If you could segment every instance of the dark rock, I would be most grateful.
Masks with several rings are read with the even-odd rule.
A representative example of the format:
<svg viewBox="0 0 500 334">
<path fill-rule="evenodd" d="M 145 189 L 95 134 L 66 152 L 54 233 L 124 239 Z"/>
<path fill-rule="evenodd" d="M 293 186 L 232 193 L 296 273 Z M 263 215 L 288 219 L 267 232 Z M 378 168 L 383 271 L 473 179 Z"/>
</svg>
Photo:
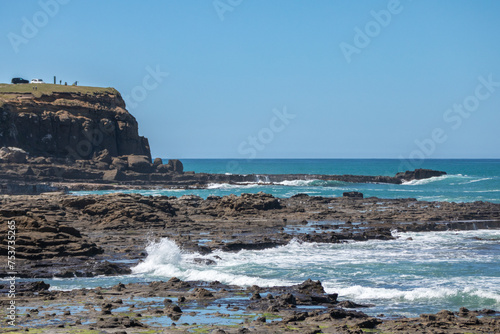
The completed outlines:
<svg viewBox="0 0 500 334">
<path fill-rule="evenodd" d="M 436 177 L 446 175 L 447 173 L 442 171 L 438 171 L 427 169 L 415 169 L 414 171 L 410 171 L 402 172 L 396 174 L 396 178 L 398 178 L 409 181 L 410 180 L 415 180 L 426 179 L 432 177 Z"/>
<path fill-rule="evenodd" d="M 97 322 L 97 327 L 102 328 L 120 328 L 141 327 L 148 327 L 135 319 L 132 319 L 128 317 L 115 317 L 113 318 L 104 318 L 106 319 L 100 318 Z"/>
<path fill-rule="evenodd" d="M 27 152 L 20 148 L 16 147 L 4 147 L 0 148 L 0 161 L 2 161 L 10 163 L 26 163 L 28 156 Z M 0 145 L 3 143 L 1 142 L 3 138 L 4 137 L 0 136 Z"/>
<path fill-rule="evenodd" d="M 172 304 L 173 305 L 168 305 L 165 307 L 166 311 L 168 314 L 175 313 L 183 313 L 181 309 L 178 305 Z"/>
<path fill-rule="evenodd" d="M 112 157 L 108 149 L 104 149 L 98 153 L 94 153 L 94 158 L 92 159 L 98 162 L 102 162 L 108 165 L 112 162 Z"/>
<path fill-rule="evenodd" d="M 125 175 L 121 170 L 115 169 L 113 170 L 111 170 L 104 172 L 102 179 L 105 181 L 121 181 L 125 179 Z"/>
<path fill-rule="evenodd" d="M 35 292 L 46 291 L 50 288 L 50 285 L 42 281 L 37 281 L 35 282 L 31 282 L 27 284 L 26 283 L 25 289 L 29 291 Z"/>
<path fill-rule="evenodd" d="M 111 164 L 112 168 L 116 169 L 120 171 L 124 171 L 128 169 L 128 161 L 127 157 L 113 157 L 112 160 Z"/>
<path fill-rule="evenodd" d="M 209 265 L 215 265 L 216 263 L 216 261 L 209 259 L 198 258 L 194 258 L 193 261 L 198 264 Z"/>
<path fill-rule="evenodd" d="M 355 325 L 360 328 L 368 329 L 372 329 L 376 327 L 378 325 L 382 323 L 382 320 L 375 318 L 369 318 L 356 322 Z"/>
<path fill-rule="evenodd" d="M 309 294 L 307 295 L 316 294 L 325 294 L 324 288 L 319 280 L 317 281 L 312 281 L 310 278 L 297 286 L 298 291 L 299 291 L 303 294 Z"/>
<path fill-rule="evenodd" d="M 76 229 L 75 228 L 64 225 L 60 225 L 58 228 L 58 232 L 60 232 L 68 234 L 75 237 L 80 238 L 82 237 L 80 231 L 79 231 Z"/>
<path fill-rule="evenodd" d="M 92 271 L 95 276 L 100 275 L 107 275 L 105 276 L 114 275 L 126 275 L 131 273 L 131 269 L 126 266 L 122 264 L 112 263 L 111 263 L 107 261 L 103 261 L 96 264 L 92 267 Z"/>
<path fill-rule="evenodd" d="M 138 135 L 138 125 L 136 119 L 125 110 L 125 104 L 119 93 L 115 89 L 110 89 L 105 92 L 99 91 L 88 93 L 83 91 L 67 92 L 52 92 L 39 95 L 32 95 L 27 98 L 18 99 L 16 94 L 4 99 L 0 112 L 2 119 L 0 123 L 0 146 L 6 146 L 19 147 L 34 156 L 38 156 L 81 159 L 89 160 L 107 148 L 111 156 L 129 155 L 131 154 L 151 156 L 148 140 Z"/>
<path fill-rule="evenodd" d="M 255 293 L 251 296 L 250 300 L 260 300 L 262 298 L 260 294 L 256 292 L 257 293 Z"/>
<path fill-rule="evenodd" d="M 202 299 L 213 298 L 214 296 L 211 292 L 203 288 L 195 288 L 193 292 L 192 291 L 192 296 L 196 299 Z"/>
<path fill-rule="evenodd" d="M 130 155 L 127 157 L 128 163 L 128 169 L 140 173 L 148 173 L 152 171 L 152 165 L 148 157 L 149 156 L 139 155 Z"/>
<path fill-rule="evenodd" d="M 159 173 L 166 173 L 173 172 L 173 167 L 171 165 L 165 164 L 161 164 L 156 167 L 156 171 Z"/>
<path fill-rule="evenodd" d="M 362 193 L 354 191 L 350 192 L 345 192 L 343 193 L 343 197 L 354 198 L 362 198 L 364 197 Z"/>
<path fill-rule="evenodd" d="M 168 165 L 171 166 L 172 171 L 176 173 L 183 173 L 183 165 L 181 161 L 176 159 L 172 159 L 168 161 Z"/>
<path fill-rule="evenodd" d="M 225 196 L 220 200 L 218 206 L 220 210 L 225 211 L 246 211 L 265 210 L 280 209 L 281 207 L 280 201 L 272 195 L 261 192 L 255 194 L 249 194 L 245 193 L 240 196 L 233 195 Z"/>
<path fill-rule="evenodd" d="M 158 166 L 163 164 L 163 162 L 161 158 L 155 158 L 153 162 L 153 165 L 155 168 L 158 167 Z"/>
<path fill-rule="evenodd" d="M 367 305 L 358 304 L 348 300 L 337 303 L 337 306 L 345 308 L 362 308 L 371 307 Z"/>
<path fill-rule="evenodd" d="M 287 294 L 280 295 L 277 299 L 279 300 L 277 301 L 281 301 L 287 304 L 294 305 L 298 304 L 297 303 L 295 296 L 289 293 L 285 293 Z"/>
</svg>

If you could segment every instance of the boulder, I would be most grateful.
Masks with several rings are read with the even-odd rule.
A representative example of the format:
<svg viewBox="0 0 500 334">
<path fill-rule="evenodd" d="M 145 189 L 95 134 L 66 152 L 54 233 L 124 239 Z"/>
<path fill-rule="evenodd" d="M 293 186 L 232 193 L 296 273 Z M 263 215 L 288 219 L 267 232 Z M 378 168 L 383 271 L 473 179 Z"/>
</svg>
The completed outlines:
<svg viewBox="0 0 500 334">
<path fill-rule="evenodd" d="M 113 157 L 111 163 L 111 167 L 120 171 L 123 171 L 128 169 L 128 161 L 127 157 Z"/>
<path fill-rule="evenodd" d="M 192 296 L 196 299 L 203 299 L 212 298 L 214 297 L 212 293 L 209 291 L 203 288 L 195 288 L 192 293 Z"/>
<path fill-rule="evenodd" d="M 166 173 L 173 172 L 173 167 L 170 165 L 166 164 L 162 164 L 157 166 L 156 167 L 156 171 L 159 173 Z"/>
<path fill-rule="evenodd" d="M 183 165 L 181 161 L 176 159 L 172 159 L 168 161 L 168 165 L 171 166 L 173 172 L 178 173 L 183 173 Z"/>
<path fill-rule="evenodd" d="M 303 294 L 309 294 L 307 295 L 316 294 L 325 294 L 324 288 L 319 280 L 318 281 L 314 281 L 310 279 L 307 279 L 307 280 L 297 286 L 297 289 Z"/>
<path fill-rule="evenodd" d="M 153 162 L 153 165 L 155 168 L 158 167 L 158 166 L 163 164 L 163 162 L 161 158 L 155 158 Z"/>
<path fill-rule="evenodd" d="M 10 163 L 26 163 L 28 156 L 27 152 L 19 148 L 15 147 L 4 147 L 0 149 L 0 161 L 2 161 Z"/>
<path fill-rule="evenodd" d="M 102 179 L 105 181 L 121 181 L 125 179 L 125 175 L 121 170 L 115 169 L 113 170 L 111 170 L 104 172 L 103 177 Z"/>
<path fill-rule="evenodd" d="M 148 157 L 143 155 L 130 155 L 127 157 L 128 165 L 128 169 L 140 173 L 148 173 L 152 171 L 152 165 Z"/>
<path fill-rule="evenodd" d="M 365 196 L 362 193 L 354 191 L 350 192 L 345 192 L 343 193 L 343 197 L 352 198 L 362 198 Z"/>
</svg>

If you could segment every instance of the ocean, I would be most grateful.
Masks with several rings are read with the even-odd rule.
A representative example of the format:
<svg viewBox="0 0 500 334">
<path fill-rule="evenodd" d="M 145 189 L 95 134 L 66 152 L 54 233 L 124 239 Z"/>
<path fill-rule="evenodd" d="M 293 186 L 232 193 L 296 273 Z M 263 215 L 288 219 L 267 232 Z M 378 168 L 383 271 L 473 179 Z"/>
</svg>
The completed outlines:
<svg viewBox="0 0 500 334">
<path fill-rule="evenodd" d="M 456 312 L 462 306 L 472 309 L 500 309 L 500 230 L 474 230 L 464 231 L 392 233 L 399 238 L 391 241 L 372 241 L 338 244 L 302 243 L 294 241 L 287 245 L 275 249 L 259 250 L 245 250 L 235 253 L 194 254 L 184 251 L 172 241 L 166 238 L 143 246 L 149 255 L 142 263 L 134 264 L 132 275 L 114 277 L 79 278 L 46 280 L 55 290 L 102 286 L 107 287 L 119 283 L 167 280 L 174 276 L 184 280 L 205 280 L 247 286 L 253 285 L 268 286 L 298 284 L 309 278 L 321 281 L 327 292 L 339 294 L 339 299 L 375 305 L 362 311 L 370 315 L 401 316 L 416 316 L 422 313 L 433 313 L 445 308 Z M 339 197 L 346 191 L 360 191 L 367 197 L 374 196 L 382 198 L 414 198 L 424 201 L 447 201 L 462 202 L 485 201 L 500 203 L 500 160 L 428 160 L 416 167 L 447 171 L 447 175 L 424 180 L 406 182 L 401 185 L 367 184 L 354 184 L 332 181 L 289 181 L 273 185 L 267 184 L 263 174 L 278 173 L 392 175 L 405 170 L 399 160 L 351 160 L 347 159 L 323 160 L 206 160 L 184 159 L 184 168 L 195 172 L 256 174 L 256 182 L 242 185 L 212 184 L 207 189 L 177 190 L 160 189 L 128 192 L 137 192 L 147 195 L 179 196 L 193 194 L 201 196 L 265 192 L 278 197 L 288 197 L 300 193 L 318 196 Z M 220 256 L 212 267 L 194 263 L 193 258 L 214 258 Z M 74 192 L 80 195 L 91 193 L 109 193 L 110 191 Z"/>
<path fill-rule="evenodd" d="M 193 194 L 205 198 L 210 195 L 225 196 L 231 194 L 266 192 L 278 197 L 285 198 L 301 193 L 305 193 L 314 196 L 338 197 L 347 191 L 358 191 L 363 193 L 365 197 L 394 198 L 415 198 L 422 201 L 445 201 L 462 202 L 485 201 L 500 203 L 500 160 L 428 160 L 415 167 L 432 169 L 448 172 L 445 176 L 422 180 L 414 180 L 401 185 L 385 184 L 359 184 L 334 181 L 305 180 L 286 181 L 276 184 L 268 184 L 264 174 L 327 174 L 380 175 L 393 176 L 397 173 L 407 170 L 407 164 L 395 159 L 267 159 L 245 160 L 210 159 L 184 159 L 183 162 L 185 171 L 226 174 L 255 174 L 255 183 L 237 185 L 231 184 L 210 184 L 208 189 L 190 190 L 177 190 L 160 189 L 139 191 L 135 190 L 126 192 L 136 192 L 146 195 L 155 195 L 178 196 Z M 115 191 L 101 191 L 97 192 L 74 192 L 78 194 L 99 193 L 111 193 Z"/>
</svg>

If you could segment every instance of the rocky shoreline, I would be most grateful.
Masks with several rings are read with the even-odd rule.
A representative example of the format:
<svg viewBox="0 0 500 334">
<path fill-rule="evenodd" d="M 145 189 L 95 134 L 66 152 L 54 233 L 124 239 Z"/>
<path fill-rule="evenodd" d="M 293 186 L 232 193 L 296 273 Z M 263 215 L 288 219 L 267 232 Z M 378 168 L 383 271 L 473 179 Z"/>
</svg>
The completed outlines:
<svg viewBox="0 0 500 334">
<path fill-rule="evenodd" d="M 209 255 L 216 250 L 233 252 L 245 249 L 265 249 L 287 244 L 292 240 L 327 243 L 360 242 L 372 239 L 393 240 L 392 231 L 434 231 L 500 228 L 500 204 L 481 202 L 468 203 L 426 202 L 413 199 L 390 199 L 351 197 L 335 198 L 315 197 L 302 194 L 282 199 L 264 193 L 202 198 L 195 196 L 170 197 L 121 194 L 76 196 L 53 193 L 38 195 L 0 196 L 0 218 L 3 222 L 15 220 L 18 231 L 16 254 L 19 262 L 18 276 L 32 279 L 126 275 L 130 273 L 130 268 L 146 257 L 145 246 L 153 239 L 168 238 L 175 241 L 183 250 L 208 255 L 200 259 L 200 264 L 209 266 L 218 259 Z M 315 293 L 302 294 L 299 287 L 275 287 L 271 288 L 226 286 L 218 282 L 184 282 L 173 279 L 168 282 L 136 283 L 104 288 L 74 290 L 69 292 L 47 291 L 47 286 L 41 283 L 23 283 L 22 302 L 24 308 L 19 322 L 25 328 L 41 327 L 55 333 L 83 329 L 106 333 L 124 332 L 128 333 L 151 332 L 173 333 L 195 331 L 221 333 L 243 333 L 241 327 L 256 333 L 278 333 L 292 331 L 303 333 L 360 333 L 368 331 L 414 333 L 492 333 L 499 328 L 499 314 L 493 310 L 443 312 L 433 315 L 423 315 L 418 319 L 370 317 L 358 310 L 357 301 L 337 301 L 336 296 L 326 295 L 318 283 L 305 282 L 317 288 Z M 5 241 L 0 249 L 2 261 L 6 260 L 7 250 Z M 7 224 L 2 224 L 0 233 L 6 235 Z M 58 321 L 50 321 L 50 314 L 56 314 Z M 203 319 L 212 319 L 211 324 L 203 323 Z M 184 322 L 182 317 L 195 320 Z M 76 309 L 78 303 L 87 305 Z M 78 322 L 82 317 L 88 320 Z"/>
<path fill-rule="evenodd" d="M 445 172 L 423 169 L 398 173 L 394 176 L 346 175 L 300 174 L 217 174 L 185 172 L 181 161 L 173 159 L 164 164 L 162 160 L 158 158 L 152 164 L 147 156 L 132 155 L 116 157 L 111 157 L 107 151 L 92 160 L 82 160 L 72 161 L 50 158 L 31 158 L 26 152 L 13 148 L 2 148 L 0 152 L 0 194 L 38 194 L 50 191 L 87 190 L 138 189 L 178 188 L 200 189 L 212 184 L 278 184 L 285 181 L 308 180 L 335 181 L 353 183 L 376 183 L 399 184 L 410 181 L 442 176 Z M 16 155 L 19 160 L 15 160 L 11 155 Z"/>
<path fill-rule="evenodd" d="M 43 281 L 49 279 L 105 276 L 112 280 L 127 277 L 133 267 L 146 258 L 146 246 L 152 241 L 169 238 L 185 251 L 201 254 L 192 261 L 202 266 L 210 266 L 218 261 L 213 251 L 231 252 L 273 248 L 295 242 L 343 243 L 395 239 L 393 231 L 430 231 L 492 229 L 500 229 L 500 205 L 486 202 L 463 203 L 429 202 L 406 199 L 363 198 L 363 194 L 351 192 L 340 198 L 314 197 L 300 194 L 287 198 L 277 198 L 264 193 L 202 198 L 193 195 L 177 197 L 120 194 L 79 196 L 67 195 L 68 190 L 191 188 L 205 188 L 212 183 L 238 184 L 251 182 L 271 184 L 294 180 L 319 180 L 362 183 L 400 184 L 404 182 L 442 176 L 445 172 L 419 169 L 390 176 L 330 175 L 252 175 L 195 173 L 187 171 L 179 160 L 152 159 L 148 139 L 139 135 L 137 120 L 126 110 L 121 94 L 112 88 L 80 87 L 41 84 L 36 91 L 25 91 L 22 85 L 0 85 L 0 232 L 3 238 L 0 248 L 0 261 L 8 264 L 8 228 L 15 225 L 16 281 L 13 286 L 9 270 L 0 272 L 1 333 L 250 333 L 500 333 L 500 314 L 493 310 L 455 310 L 422 315 L 417 318 L 388 318 L 382 314 L 372 318 L 362 311 L 371 305 L 358 305 L 356 301 L 338 300 L 337 294 L 326 294 L 320 281 L 307 280 L 295 286 L 278 286 L 270 288 L 229 286 L 216 281 L 185 282 L 173 277 L 166 282 L 118 283 L 103 287 L 56 291 Z M 16 326 L 10 326 L 8 317 L 12 285 L 16 292 Z"/>
<path fill-rule="evenodd" d="M 387 318 L 382 315 L 373 318 L 362 311 L 370 305 L 361 305 L 348 300 L 337 300 L 337 294 L 326 294 L 320 282 L 309 279 L 300 284 L 286 287 L 263 288 L 256 286 L 245 288 L 222 284 L 218 282 L 182 281 L 174 277 L 169 280 L 144 283 L 117 284 L 108 288 L 80 289 L 69 291 L 48 291 L 49 285 L 39 281 L 20 285 L 19 306 L 25 311 L 19 320 L 24 333 L 33 333 L 39 328 L 43 328 L 43 332 L 58 333 L 250 333 L 449 333 L 496 333 L 500 325 L 500 314 L 492 309 L 470 310 L 462 308 L 456 312 L 443 310 L 435 314 L 423 314 L 415 318 Z M 6 328 L 1 328 L 4 333 L 15 332 Z"/>
</svg>

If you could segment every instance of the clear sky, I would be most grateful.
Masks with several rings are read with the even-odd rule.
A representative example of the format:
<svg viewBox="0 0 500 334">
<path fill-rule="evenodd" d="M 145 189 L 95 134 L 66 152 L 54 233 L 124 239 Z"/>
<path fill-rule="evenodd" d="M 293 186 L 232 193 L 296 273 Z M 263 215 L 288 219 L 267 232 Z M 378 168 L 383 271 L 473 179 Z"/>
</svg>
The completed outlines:
<svg viewBox="0 0 500 334">
<path fill-rule="evenodd" d="M 345 1 L 335 0 L 173 0 L 169 1 L 91 0 L 56 0 L 22 1 L 0 0 L 0 82 L 10 82 L 11 77 L 40 78 L 52 83 L 54 75 L 70 84 L 77 80 L 80 85 L 116 87 L 126 99 L 128 110 L 139 120 L 140 134 L 149 138 L 153 156 L 174 158 L 500 158 L 500 1 L 420 0 Z"/>
</svg>

